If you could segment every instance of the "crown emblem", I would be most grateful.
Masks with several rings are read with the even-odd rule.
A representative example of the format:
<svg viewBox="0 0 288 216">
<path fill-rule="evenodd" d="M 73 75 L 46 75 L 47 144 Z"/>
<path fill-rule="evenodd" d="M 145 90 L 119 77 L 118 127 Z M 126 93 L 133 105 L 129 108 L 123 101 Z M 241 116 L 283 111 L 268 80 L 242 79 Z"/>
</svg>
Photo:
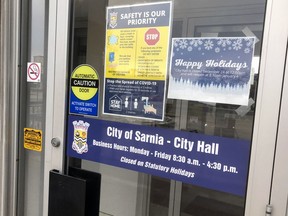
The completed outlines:
<svg viewBox="0 0 288 216">
<path fill-rule="evenodd" d="M 117 17 L 118 12 L 112 12 L 111 14 L 110 12 L 109 25 L 111 28 L 115 28 L 117 25 L 118 18 Z"/>
</svg>

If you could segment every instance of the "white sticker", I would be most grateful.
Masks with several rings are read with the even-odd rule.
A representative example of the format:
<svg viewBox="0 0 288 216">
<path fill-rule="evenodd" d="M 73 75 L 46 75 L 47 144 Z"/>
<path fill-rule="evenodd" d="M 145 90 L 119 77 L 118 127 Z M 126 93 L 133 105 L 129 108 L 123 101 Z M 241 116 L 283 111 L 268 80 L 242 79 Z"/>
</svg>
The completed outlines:
<svg viewBox="0 0 288 216">
<path fill-rule="evenodd" d="M 27 64 L 27 82 L 41 82 L 41 63 L 30 62 L 28 63 Z"/>
</svg>

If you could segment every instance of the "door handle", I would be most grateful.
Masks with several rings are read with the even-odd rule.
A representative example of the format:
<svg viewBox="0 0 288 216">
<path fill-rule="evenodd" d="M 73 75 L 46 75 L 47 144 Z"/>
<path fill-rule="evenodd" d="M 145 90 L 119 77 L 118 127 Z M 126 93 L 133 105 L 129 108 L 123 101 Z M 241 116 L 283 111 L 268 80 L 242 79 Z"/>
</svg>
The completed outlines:
<svg viewBox="0 0 288 216">
<path fill-rule="evenodd" d="M 51 143 L 53 147 L 59 147 L 61 143 L 60 139 L 58 137 L 54 137 L 53 139 L 52 137 Z"/>
</svg>

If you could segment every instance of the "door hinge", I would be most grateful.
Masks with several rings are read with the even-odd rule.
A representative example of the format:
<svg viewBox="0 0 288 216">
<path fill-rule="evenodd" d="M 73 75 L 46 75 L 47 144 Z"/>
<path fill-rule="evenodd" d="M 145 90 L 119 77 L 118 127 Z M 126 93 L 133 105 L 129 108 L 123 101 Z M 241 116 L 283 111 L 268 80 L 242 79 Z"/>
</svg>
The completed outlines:
<svg viewBox="0 0 288 216">
<path fill-rule="evenodd" d="M 265 216 L 272 216 L 272 205 L 267 204 L 266 207 L 266 212 Z"/>
</svg>

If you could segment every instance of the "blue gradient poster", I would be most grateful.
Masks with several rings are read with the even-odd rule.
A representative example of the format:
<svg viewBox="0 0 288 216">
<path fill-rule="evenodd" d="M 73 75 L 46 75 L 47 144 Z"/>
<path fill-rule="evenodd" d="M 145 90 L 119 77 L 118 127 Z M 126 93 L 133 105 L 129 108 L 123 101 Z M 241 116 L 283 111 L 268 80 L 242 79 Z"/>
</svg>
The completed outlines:
<svg viewBox="0 0 288 216">
<path fill-rule="evenodd" d="M 247 105 L 250 91 L 251 64 L 254 53 L 254 49 L 255 37 L 246 37 L 224 38 L 172 38 L 172 48 L 170 66 L 170 76 L 169 83 L 168 98 L 218 103 L 241 105 Z"/>
<path fill-rule="evenodd" d="M 161 128 L 138 125 L 94 119 L 70 115 L 68 120 L 67 149 L 68 156 L 89 160 L 136 171 L 179 181 L 211 189 L 244 196 L 246 191 L 246 185 L 249 162 L 250 142 L 245 140 L 227 138 Z"/>
</svg>

